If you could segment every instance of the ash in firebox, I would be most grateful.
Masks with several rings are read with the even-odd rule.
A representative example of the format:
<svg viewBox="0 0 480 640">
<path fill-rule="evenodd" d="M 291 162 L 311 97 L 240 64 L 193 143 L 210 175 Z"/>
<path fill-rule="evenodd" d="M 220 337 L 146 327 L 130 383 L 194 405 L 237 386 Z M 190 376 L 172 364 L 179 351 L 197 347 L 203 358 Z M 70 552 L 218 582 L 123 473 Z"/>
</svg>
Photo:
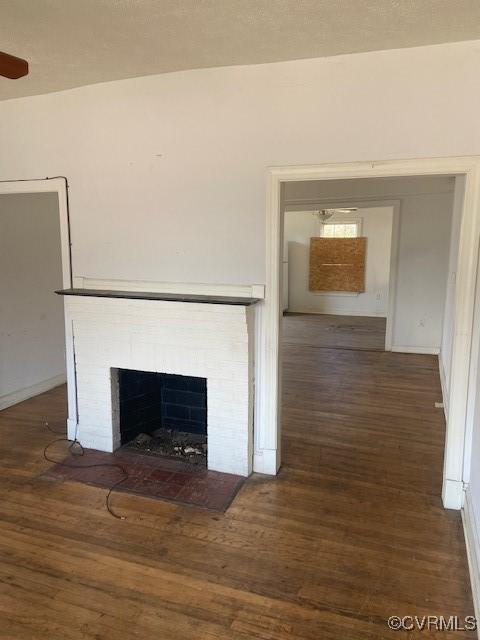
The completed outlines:
<svg viewBox="0 0 480 640">
<path fill-rule="evenodd" d="M 133 440 L 125 445 L 126 448 L 133 448 L 144 452 L 148 454 L 184 460 L 196 465 L 207 465 L 207 440 L 206 435 L 200 434 L 195 434 L 164 428 L 160 428 L 150 434 L 146 433 L 141 433 Z"/>
</svg>

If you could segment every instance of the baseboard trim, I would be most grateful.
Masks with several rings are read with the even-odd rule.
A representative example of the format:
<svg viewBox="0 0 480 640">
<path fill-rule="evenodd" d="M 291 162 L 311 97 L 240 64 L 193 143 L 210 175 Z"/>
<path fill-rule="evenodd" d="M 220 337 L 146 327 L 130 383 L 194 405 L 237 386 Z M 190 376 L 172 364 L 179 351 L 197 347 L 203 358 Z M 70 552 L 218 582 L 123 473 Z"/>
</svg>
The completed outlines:
<svg viewBox="0 0 480 640">
<path fill-rule="evenodd" d="M 464 508 L 462 510 L 462 519 L 467 555 L 475 617 L 480 621 L 480 560 L 479 556 L 480 550 L 480 533 L 478 529 L 475 515 L 471 501 L 468 488 L 465 494 Z M 480 629 L 477 629 L 477 638 L 480 638 Z"/>
<path fill-rule="evenodd" d="M 279 451 L 276 449 L 263 449 L 255 452 L 253 458 L 253 472 L 269 475 L 276 475 L 280 466 Z"/>
<path fill-rule="evenodd" d="M 391 348 L 391 352 L 404 353 L 418 354 L 433 355 L 439 355 L 440 349 L 435 347 L 407 346 L 400 346 L 396 345 Z"/>
<path fill-rule="evenodd" d="M 386 314 L 382 312 L 383 313 L 376 313 L 365 311 L 357 310 L 332 309 L 327 311 L 319 310 L 314 310 L 296 309 L 288 308 L 283 312 L 288 313 L 296 314 L 315 315 L 338 315 L 342 316 L 363 317 L 369 317 L 376 318 L 381 317 L 386 318 Z"/>
<path fill-rule="evenodd" d="M 73 277 L 73 286 L 76 288 L 84 288 L 100 290 L 127 291 L 143 291 L 163 293 L 202 295 L 217 295 L 233 297 L 251 297 L 265 299 L 265 285 L 261 284 L 243 285 L 188 283 L 156 282 L 150 281 L 125 280 L 109 279 L 99 279 L 80 276 Z"/>
<path fill-rule="evenodd" d="M 107 437 L 100 437 L 96 434 L 79 427 L 77 435 L 77 441 L 85 448 L 98 450 L 111 453 L 119 446 L 112 442 L 112 439 Z M 69 434 L 69 439 L 74 440 Z"/>
<path fill-rule="evenodd" d="M 30 398 L 45 392 L 53 388 L 66 383 L 66 373 L 58 375 L 25 388 L 0 397 L 0 410 L 2 410 L 12 406 Z"/>
<path fill-rule="evenodd" d="M 72 441 L 76 440 L 78 434 L 77 432 L 78 428 L 78 424 L 76 420 L 68 418 L 67 421 L 67 435 L 68 439 Z"/>
<path fill-rule="evenodd" d="M 442 498 L 444 509 L 460 510 L 463 508 L 465 496 L 464 485 L 462 481 L 448 479 L 444 479 L 442 490 Z"/>
</svg>

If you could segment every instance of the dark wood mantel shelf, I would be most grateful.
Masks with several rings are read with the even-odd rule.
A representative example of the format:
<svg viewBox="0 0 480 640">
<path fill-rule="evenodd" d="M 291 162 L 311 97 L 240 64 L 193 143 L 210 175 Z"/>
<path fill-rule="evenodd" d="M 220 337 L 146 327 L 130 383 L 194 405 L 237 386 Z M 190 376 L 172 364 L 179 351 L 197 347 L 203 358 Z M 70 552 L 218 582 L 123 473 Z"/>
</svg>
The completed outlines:
<svg viewBox="0 0 480 640">
<path fill-rule="evenodd" d="M 212 295 L 180 294 L 152 292 L 105 290 L 101 290 L 81 288 L 71 288 L 67 289 L 58 290 L 54 293 L 67 296 L 80 296 L 110 298 L 167 301 L 194 303 L 216 304 L 242 306 L 250 306 L 260 301 L 259 298 L 235 297 Z"/>
</svg>

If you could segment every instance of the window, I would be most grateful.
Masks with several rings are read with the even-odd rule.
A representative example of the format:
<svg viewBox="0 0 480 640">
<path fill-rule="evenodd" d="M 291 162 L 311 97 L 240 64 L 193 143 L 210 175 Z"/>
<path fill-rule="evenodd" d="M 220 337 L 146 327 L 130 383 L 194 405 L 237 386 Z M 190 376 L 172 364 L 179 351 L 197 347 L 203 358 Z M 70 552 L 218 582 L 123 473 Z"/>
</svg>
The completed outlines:
<svg viewBox="0 0 480 640">
<path fill-rule="evenodd" d="M 313 292 L 340 292 L 361 293 L 365 291 L 365 266 L 367 237 L 347 237 L 340 238 L 326 237 L 311 237 L 310 244 L 309 290 Z"/>
<path fill-rule="evenodd" d="M 360 221 L 354 221 L 352 222 L 324 222 L 321 226 L 321 237 L 328 238 L 355 238 L 360 236 Z"/>
</svg>

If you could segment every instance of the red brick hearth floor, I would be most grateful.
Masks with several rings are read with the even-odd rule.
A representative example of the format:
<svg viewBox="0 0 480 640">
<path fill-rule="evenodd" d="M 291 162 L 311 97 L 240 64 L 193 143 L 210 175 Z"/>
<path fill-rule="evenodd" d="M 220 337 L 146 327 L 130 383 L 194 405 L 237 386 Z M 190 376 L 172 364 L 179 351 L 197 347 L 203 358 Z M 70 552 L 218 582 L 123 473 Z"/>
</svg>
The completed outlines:
<svg viewBox="0 0 480 640">
<path fill-rule="evenodd" d="M 244 477 L 199 468 L 186 462 L 145 454 L 131 449 L 108 453 L 90 449 L 84 449 L 84 456 L 69 455 L 61 461 L 68 467 L 57 463 L 41 475 L 45 477 L 60 480 L 71 480 L 108 489 L 123 477 L 122 471 L 114 467 L 101 467 L 87 468 L 88 465 L 101 464 L 119 464 L 124 468 L 128 475 L 125 481 L 116 487 L 115 491 L 137 494 L 145 497 L 176 502 L 218 511 L 226 511 L 244 481 Z"/>
</svg>

